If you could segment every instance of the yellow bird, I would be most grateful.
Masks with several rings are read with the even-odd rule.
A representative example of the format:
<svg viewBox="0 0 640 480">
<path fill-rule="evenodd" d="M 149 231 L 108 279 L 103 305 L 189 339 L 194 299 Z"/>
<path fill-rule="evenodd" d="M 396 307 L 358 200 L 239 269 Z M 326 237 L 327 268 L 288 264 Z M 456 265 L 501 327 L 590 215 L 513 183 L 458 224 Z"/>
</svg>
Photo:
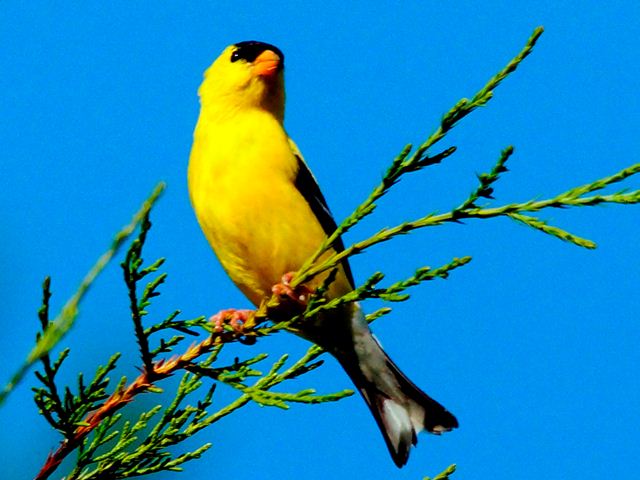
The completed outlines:
<svg viewBox="0 0 640 480">
<path fill-rule="evenodd" d="M 201 110 L 195 130 L 188 171 L 190 197 L 200 226 L 228 275 L 250 301 L 257 306 L 270 296 L 274 285 L 279 284 L 284 274 L 298 270 L 336 226 L 320 189 L 294 143 L 288 136 L 283 126 L 285 103 L 284 78 L 284 55 L 276 46 L 256 41 L 245 41 L 227 47 L 208 69 L 199 91 Z M 424 429 L 436 435 L 459 426 L 456 418 L 407 379 L 385 353 L 372 334 L 359 304 L 352 304 L 301 327 L 301 336 L 320 345 L 337 359 L 362 395 L 379 426 L 394 462 L 399 467 L 406 464 L 411 446 L 417 444 L 417 433 Z M 345 260 L 327 294 L 333 298 L 355 288 L 350 266 Z M 344 248 L 340 240 L 335 246 L 338 251 Z"/>
</svg>

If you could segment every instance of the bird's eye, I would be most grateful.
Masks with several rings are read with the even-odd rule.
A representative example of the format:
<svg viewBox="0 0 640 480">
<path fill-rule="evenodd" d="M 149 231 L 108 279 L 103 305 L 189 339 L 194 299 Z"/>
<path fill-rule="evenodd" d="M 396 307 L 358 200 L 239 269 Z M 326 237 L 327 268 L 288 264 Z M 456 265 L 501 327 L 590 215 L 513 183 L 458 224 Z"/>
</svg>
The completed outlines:
<svg viewBox="0 0 640 480">
<path fill-rule="evenodd" d="M 241 58 L 239 52 L 239 50 L 235 50 L 231 55 L 230 61 L 232 62 L 232 63 L 237 61 Z"/>
</svg>

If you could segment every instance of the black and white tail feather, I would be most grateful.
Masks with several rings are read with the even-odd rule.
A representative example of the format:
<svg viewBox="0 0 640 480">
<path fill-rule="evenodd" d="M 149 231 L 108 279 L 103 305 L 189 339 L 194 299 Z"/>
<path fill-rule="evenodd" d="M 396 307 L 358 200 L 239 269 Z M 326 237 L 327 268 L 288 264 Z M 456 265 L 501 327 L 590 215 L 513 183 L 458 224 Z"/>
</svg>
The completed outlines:
<svg viewBox="0 0 640 480">
<path fill-rule="evenodd" d="M 370 330 L 359 305 L 355 304 L 351 309 L 350 335 L 352 339 L 353 349 L 328 349 L 336 357 L 360 392 L 377 422 L 393 460 L 399 468 L 407 463 L 411 446 L 417 444 L 417 434 L 423 430 L 438 435 L 458 427 L 458 421 L 448 410 L 421 390 L 405 376 L 384 351 Z M 336 343 L 346 345 L 347 341 Z"/>
</svg>

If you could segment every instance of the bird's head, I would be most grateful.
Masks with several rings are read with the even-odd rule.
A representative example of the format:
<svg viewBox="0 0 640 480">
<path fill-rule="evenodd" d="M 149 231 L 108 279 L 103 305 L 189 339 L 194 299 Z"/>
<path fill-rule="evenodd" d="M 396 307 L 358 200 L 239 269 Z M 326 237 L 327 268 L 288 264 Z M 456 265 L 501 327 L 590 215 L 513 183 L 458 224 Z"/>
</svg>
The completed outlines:
<svg viewBox="0 0 640 480">
<path fill-rule="evenodd" d="M 200 88 L 199 93 L 203 107 L 225 109 L 231 112 L 238 109 L 255 108 L 264 109 L 272 113 L 282 120 L 284 115 L 284 54 L 276 47 L 266 43 L 255 41 L 244 41 L 227 47 L 208 69 L 205 73 L 205 78 Z"/>
</svg>

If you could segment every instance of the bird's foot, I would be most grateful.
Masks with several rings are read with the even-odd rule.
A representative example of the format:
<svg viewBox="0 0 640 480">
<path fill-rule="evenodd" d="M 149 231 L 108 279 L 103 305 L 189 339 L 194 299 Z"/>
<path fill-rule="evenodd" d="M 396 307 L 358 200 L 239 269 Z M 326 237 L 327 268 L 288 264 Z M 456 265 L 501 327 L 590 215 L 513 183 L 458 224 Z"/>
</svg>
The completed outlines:
<svg viewBox="0 0 640 480">
<path fill-rule="evenodd" d="M 272 292 L 280 301 L 279 305 L 270 311 L 270 316 L 276 313 L 278 317 L 286 316 L 290 318 L 303 312 L 306 308 L 312 293 L 314 293 L 309 288 L 303 285 L 292 287 L 291 282 L 294 277 L 294 272 L 289 272 L 282 276 L 281 283 L 275 284 L 272 288 Z"/>
<path fill-rule="evenodd" d="M 247 328 L 250 328 L 253 323 L 255 315 L 255 311 L 251 310 L 227 309 L 219 312 L 209 318 L 209 322 L 213 324 L 214 332 L 219 333 L 224 332 L 224 325 L 228 325 L 232 328 L 234 332 L 245 335 Z"/>
</svg>

